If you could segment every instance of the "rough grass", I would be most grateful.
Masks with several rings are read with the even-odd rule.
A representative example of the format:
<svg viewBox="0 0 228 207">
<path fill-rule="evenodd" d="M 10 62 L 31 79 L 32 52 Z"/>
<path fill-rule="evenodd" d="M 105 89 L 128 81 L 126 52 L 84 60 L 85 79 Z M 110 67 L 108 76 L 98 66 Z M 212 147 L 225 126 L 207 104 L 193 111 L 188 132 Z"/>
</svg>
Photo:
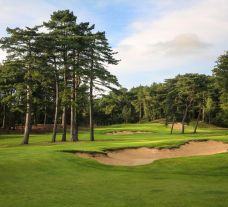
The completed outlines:
<svg viewBox="0 0 228 207">
<path fill-rule="evenodd" d="M 174 147 L 190 140 L 220 140 L 228 142 L 228 130 L 224 129 L 201 128 L 197 134 L 192 134 L 192 127 L 187 127 L 187 134 L 183 135 L 177 131 L 172 135 L 169 134 L 169 129 L 158 123 L 151 124 L 141 124 L 115 125 L 96 129 L 96 141 L 92 143 L 88 141 L 88 133 L 84 132 L 80 133 L 80 142 L 76 143 L 67 142 L 63 144 L 59 142 L 53 144 L 49 142 L 51 134 L 39 135 L 32 135 L 30 145 L 26 146 L 20 145 L 21 139 L 21 135 L 0 135 L 0 206 L 9 207 L 41 207 L 45 206 L 52 207 L 92 206 L 101 207 L 154 206 L 185 207 L 227 207 L 228 203 L 228 153 L 206 156 L 166 159 L 156 161 L 149 165 L 133 167 L 118 167 L 102 165 L 92 160 L 83 159 L 69 153 L 63 153 L 62 150 L 100 151 L 119 148 L 147 146 L 152 147 Z M 125 135 L 107 135 L 106 132 L 119 131 L 149 131 L 152 133 Z"/>
</svg>

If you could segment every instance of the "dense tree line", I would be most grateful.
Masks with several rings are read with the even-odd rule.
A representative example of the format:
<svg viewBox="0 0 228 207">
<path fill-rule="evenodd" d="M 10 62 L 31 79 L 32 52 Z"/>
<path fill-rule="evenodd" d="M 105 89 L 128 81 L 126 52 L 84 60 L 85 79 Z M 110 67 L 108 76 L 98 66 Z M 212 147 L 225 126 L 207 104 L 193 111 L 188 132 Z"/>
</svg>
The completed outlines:
<svg viewBox="0 0 228 207">
<path fill-rule="evenodd" d="M 54 123 L 52 141 L 56 142 L 57 125 L 61 119 L 62 129 L 62 141 L 66 141 L 67 124 L 70 124 L 71 141 L 78 141 L 78 126 L 81 119 L 78 119 L 86 115 L 90 120 L 90 140 L 94 141 L 94 123 L 93 119 L 94 109 L 94 90 L 102 89 L 105 87 L 111 88 L 119 85 L 117 79 L 105 68 L 109 64 L 116 64 L 119 62 L 114 57 L 115 53 L 111 48 L 104 32 L 94 31 L 95 26 L 87 22 L 77 23 L 77 18 L 70 10 L 56 11 L 52 14 L 50 20 L 32 28 L 27 27 L 23 29 L 19 28 L 7 28 L 8 36 L 1 38 L 0 42 L 1 48 L 7 52 L 7 57 L 3 65 L 0 66 L 0 88 L 1 114 L 2 128 L 14 128 L 15 125 L 25 123 L 24 132 L 23 144 L 28 144 L 31 125 L 38 123 Z M 89 106 L 89 110 L 85 109 Z"/>
<path fill-rule="evenodd" d="M 104 125 L 118 123 L 124 123 L 147 122 L 159 119 L 164 119 L 166 124 L 172 123 L 171 134 L 175 122 L 182 122 L 182 134 L 185 130 L 184 125 L 192 120 L 196 122 L 194 131 L 196 134 L 199 121 L 205 122 L 227 127 L 228 123 L 228 51 L 219 57 L 213 70 L 212 76 L 188 73 L 183 75 L 179 75 L 162 83 L 154 83 L 150 86 L 143 86 L 135 87 L 129 90 L 124 88 L 119 89 L 113 88 L 120 85 L 115 77 L 105 67 L 110 64 L 118 65 L 118 60 L 114 59 L 115 53 L 111 48 L 104 32 L 95 31 L 95 26 L 87 22 L 78 23 L 75 15 L 69 9 L 52 13 L 50 20 L 32 28 L 7 28 L 8 36 L 1 38 L 0 45 L 7 53 L 7 58 L 0 67 L 0 119 L 2 128 L 14 129 L 19 125 L 25 124 L 24 131 L 23 144 L 28 144 L 32 124 L 53 124 L 52 142 L 56 141 L 57 130 L 61 123 L 62 129 L 62 141 L 66 141 L 67 126 L 70 126 L 71 141 L 78 141 L 78 125 L 89 125 L 90 131 L 90 140 L 94 141 L 94 125 Z M 101 95 L 96 91 L 103 91 L 105 87 L 112 90 L 106 95 Z"/>
<path fill-rule="evenodd" d="M 115 92 L 113 91 L 106 95 L 96 100 L 96 121 L 100 124 L 108 124 L 132 122 L 143 122 L 152 121 L 158 119 L 165 119 L 167 124 L 169 123 L 182 122 L 182 128 L 181 132 L 184 133 L 184 124 L 188 123 L 193 120 L 196 122 L 194 131 L 196 133 L 199 121 L 215 124 L 221 126 L 228 127 L 228 52 L 227 52 L 219 57 L 213 70 L 213 75 L 209 76 L 201 74 L 190 74 L 178 75 L 174 78 L 165 80 L 165 83 L 154 83 L 150 86 L 141 86 L 133 88 L 129 90 L 123 88 L 120 90 Z"/>
</svg>

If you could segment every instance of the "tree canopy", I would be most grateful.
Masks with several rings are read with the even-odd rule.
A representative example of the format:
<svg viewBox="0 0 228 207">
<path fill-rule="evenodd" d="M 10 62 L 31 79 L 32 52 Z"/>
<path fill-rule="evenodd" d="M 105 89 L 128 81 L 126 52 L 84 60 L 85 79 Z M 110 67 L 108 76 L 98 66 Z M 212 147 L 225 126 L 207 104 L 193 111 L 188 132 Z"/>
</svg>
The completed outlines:
<svg viewBox="0 0 228 207">
<path fill-rule="evenodd" d="M 53 13 L 49 19 L 39 26 L 20 28 L 7 28 L 8 35 L 0 39 L 0 47 L 7 52 L 7 56 L 0 68 L 0 109 L 1 125 L 3 129 L 11 130 L 23 125 L 24 133 L 22 144 L 28 144 L 31 129 L 38 124 L 51 125 L 53 132 L 51 141 L 55 143 L 57 131 L 62 133 L 61 141 L 67 141 L 67 130 L 69 125 L 71 141 L 79 141 L 78 132 L 79 125 L 90 126 L 90 140 L 94 142 L 94 126 L 118 123 L 141 122 L 147 122 L 159 119 L 165 120 L 165 124 L 177 122 L 183 123 L 181 133 L 185 133 L 185 125 L 192 121 L 196 121 L 194 132 L 197 132 L 198 123 L 201 121 L 228 127 L 228 51 L 220 56 L 216 62 L 212 76 L 201 74 L 186 73 L 166 80 L 162 83 L 153 83 L 149 86 L 140 86 L 129 89 L 120 87 L 117 78 L 108 71 L 107 65 L 117 65 L 119 61 L 115 57 L 115 53 L 111 47 L 104 31 L 95 31 L 95 25 L 85 22 L 78 22 L 74 13 L 68 10 L 61 10 Z"/>
</svg>

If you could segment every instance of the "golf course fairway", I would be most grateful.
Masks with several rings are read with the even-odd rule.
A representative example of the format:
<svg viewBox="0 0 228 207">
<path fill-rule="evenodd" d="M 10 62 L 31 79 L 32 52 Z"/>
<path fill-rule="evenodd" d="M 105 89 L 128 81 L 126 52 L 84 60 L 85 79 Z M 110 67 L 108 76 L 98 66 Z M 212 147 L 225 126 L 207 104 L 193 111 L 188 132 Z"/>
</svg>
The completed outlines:
<svg viewBox="0 0 228 207">
<path fill-rule="evenodd" d="M 146 124 L 132 124 L 114 125 L 106 127 L 100 127 L 95 130 L 95 142 L 89 142 L 89 133 L 85 130 L 81 131 L 79 135 L 80 141 L 75 143 L 68 141 L 64 143 L 60 142 L 60 133 L 56 143 L 51 143 L 51 134 L 32 134 L 29 145 L 21 145 L 22 135 L 18 134 L 0 134 L 0 206 L 5 207 L 86 207 L 153 207 L 228 207 L 228 152 L 214 154 L 160 159 L 148 164 L 136 166 L 116 166 L 101 164 L 95 160 L 82 158 L 71 152 L 83 152 L 102 153 L 112 150 L 129 148 L 133 149 L 141 147 L 152 148 L 175 148 L 191 141 L 216 141 L 228 143 L 228 130 L 219 128 L 199 128 L 198 133 L 194 134 L 191 126 L 186 127 L 186 134 L 181 134 L 176 128 L 171 136 L 170 129 L 159 123 L 150 123 Z M 116 133 L 126 131 L 132 133 Z"/>
</svg>

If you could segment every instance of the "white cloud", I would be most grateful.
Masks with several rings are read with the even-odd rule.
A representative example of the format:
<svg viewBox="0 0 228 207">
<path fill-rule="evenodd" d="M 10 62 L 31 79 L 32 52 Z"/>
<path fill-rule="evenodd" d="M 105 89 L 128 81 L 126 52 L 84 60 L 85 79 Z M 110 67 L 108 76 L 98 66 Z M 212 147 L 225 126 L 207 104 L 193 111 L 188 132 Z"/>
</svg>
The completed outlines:
<svg viewBox="0 0 228 207">
<path fill-rule="evenodd" d="M 155 53 L 158 51 L 162 51 L 167 55 L 181 56 L 182 55 L 195 54 L 204 50 L 210 49 L 208 48 L 212 45 L 210 45 L 201 41 L 197 35 L 193 34 L 181 34 L 177 36 L 172 40 L 164 42 L 160 42 L 156 44 L 151 46 L 152 52 Z"/>
<path fill-rule="evenodd" d="M 20 1 L 10 0 L 4 1 L 6 0 L 0 0 L 0 17 L 1 29 L 5 30 L 6 29 L 2 27 L 11 26 L 33 26 L 34 24 L 38 24 L 42 23 L 42 21 L 50 17 L 51 12 L 55 10 L 56 8 L 52 5 L 51 5 L 46 1 L 41 0 L 38 2 L 27 0 Z"/>
<path fill-rule="evenodd" d="M 160 81 L 170 75 L 187 72 L 197 72 L 199 67 L 205 68 L 209 71 L 212 69 L 207 65 L 212 65 L 216 59 L 223 51 L 228 49 L 228 42 L 227 38 L 228 34 L 228 0 L 158 0 L 144 0 L 140 1 L 124 0 L 115 0 L 111 1 L 99 0 L 94 1 L 92 0 L 83 1 L 79 0 L 57 1 L 52 1 L 41 0 L 37 1 L 25 0 L 18 1 L 14 0 L 0 0 L 0 35 L 5 35 L 5 28 L 8 26 L 12 27 L 31 26 L 35 24 L 39 24 L 48 19 L 52 12 L 59 9 L 73 9 L 80 21 L 90 21 L 96 24 L 99 28 L 106 23 L 110 25 L 109 19 L 105 19 L 100 13 L 99 8 L 107 9 L 125 4 L 130 4 L 130 7 L 138 11 L 137 17 L 140 16 L 137 21 L 132 23 L 128 28 L 129 35 L 125 34 L 119 36 L 125 38 L 120 41 L 116 49 L 119 53 L 118 58 L 122 60 L 118 66 L 111 67 L 112 72 L 122 79 L 120 82 L 132 86 L 135 82 L 145 84 L 145 80 L 148 76 L 148 83 L 155 81 Z M 91 10 L 85 6 L 96 3 L 96 10 Z M 4 53 L 0 50 L 0 60 L 4 58 Z M 131 80 L 125 81 L 127 76 Z M 111 39 L 116 39 L 112 36 Z"/>
<path fill-rule="evenodd" d="M 6 53 L 4 51 L 0 50 L 0 63 L 2 63 L 6 56 Z"/>
<path fill-rule="evenodd" d="M 184 7 L 177 10 L 162 12 L 162 16 L 156 19 L 153 17 L 141 20 L 132 24 L 133 32 L 127 37 L 121 41 L 116 49 L 119 53 L 118 57 L 122 60 L 119 65 L 111 68 L 114 73 L 118 75 L 125 74 L 129 74 L 146 71 L 145 72 L 165 71 L 177 68 L 177 73 L 182 72 L 192 72 L 185 69 L 192 65 L 192 71 L 199 65 L 207 65 L 214 62 L 218 55 L 228 48 L 228 42 L 227 38 L 228 34 L 228 0 L 200 0 L 192 6 L 188 8 Z M 182 71 L 178 70 L 178 68 L 182 68 Z M 173 5 L 176 1 L 172 1 Z"/>
</svg>

